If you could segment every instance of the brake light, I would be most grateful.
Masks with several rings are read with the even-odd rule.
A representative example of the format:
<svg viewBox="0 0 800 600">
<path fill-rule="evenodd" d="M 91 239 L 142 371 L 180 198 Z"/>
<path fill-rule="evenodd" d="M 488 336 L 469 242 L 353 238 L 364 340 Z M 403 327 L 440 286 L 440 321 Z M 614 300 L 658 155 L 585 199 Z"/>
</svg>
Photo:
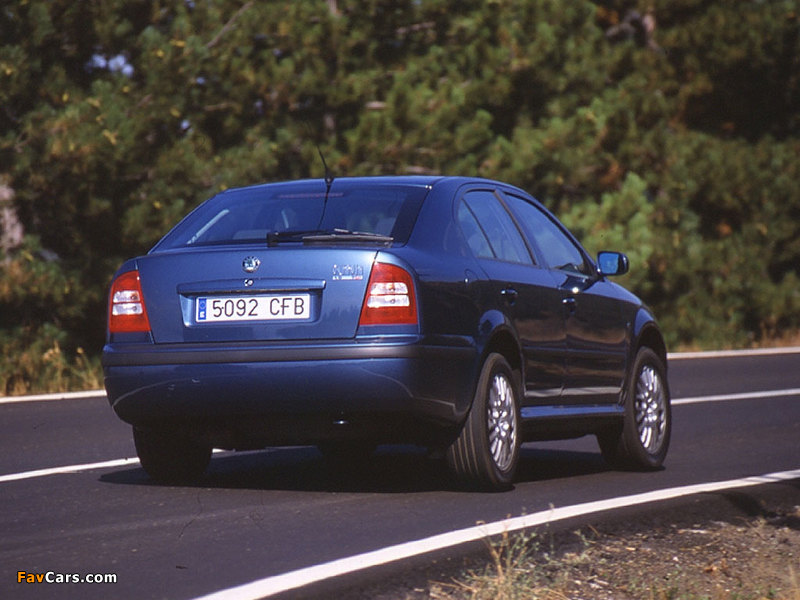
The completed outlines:
<svg viewBox="0 0 800 600">
<path fill-rule="evenodd" d="M 108 325 L 110 333 L 139 332 L 150 332 L 150 327 L 141 287 L 138 271 L 129 271 L 116 278 L 112 284 L 110 293 Z"/>
<path fill-rule="evenodd" d="M 418 324 L 418 319 L 413 280 L 410 274 L 403 268 L 385 263 L 374 263 L 367 288 L 367 293 L 362 308 L 359 325 L 373 325 Z"/>
</svg>

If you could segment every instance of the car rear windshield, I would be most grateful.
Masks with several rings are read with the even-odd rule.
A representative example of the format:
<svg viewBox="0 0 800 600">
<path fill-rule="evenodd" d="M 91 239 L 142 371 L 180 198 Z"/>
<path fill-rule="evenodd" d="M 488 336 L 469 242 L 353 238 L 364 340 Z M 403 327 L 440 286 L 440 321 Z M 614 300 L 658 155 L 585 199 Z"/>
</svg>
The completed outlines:
<svg viewBox="0 0 800 600">
<path fill-rule="evenodd" d="M 309 182 L 290 184 L 273 184 L 228 190 L 206 201 L 186 217 L 154 247 L 153 251 L 197 246 L 260 243 L 278 239 L 297 242 L 302 241 L 303 234 L 326 233 L 349 233 L 370 234 L 392 239 L 392 244 L 405 244 L 428 189 L 420 185 L 374 184 L 363 185 L 334 182 L 328 194 L 324 182 Z M 347 237 L 336 235 L 335 239 L 347 241 Z"/>
</svg>

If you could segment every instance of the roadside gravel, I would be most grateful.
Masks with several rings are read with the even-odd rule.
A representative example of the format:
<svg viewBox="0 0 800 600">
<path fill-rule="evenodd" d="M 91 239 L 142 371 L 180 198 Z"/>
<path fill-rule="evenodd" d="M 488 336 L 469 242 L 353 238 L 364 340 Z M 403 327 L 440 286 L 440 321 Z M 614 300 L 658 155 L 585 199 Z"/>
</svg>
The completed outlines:
<svg viewBox="0 0 800 600">
<path fill-rule="evenodd" d="M 495 600 L 509 599 L 586 600 L 669 599 L 758 600 L 767 599 L 800 600 L 800 481 L 704 495 L 692 499 L 639 508 L 621 515 L 610 514 L 582 527 L 563 526 L 559 529 L 538 529 L 525 535 L 495 539 L 482 551 L 457 558 L 437 559 L 424 566 L 343 591 L 338 600 Z"/>
</svg>

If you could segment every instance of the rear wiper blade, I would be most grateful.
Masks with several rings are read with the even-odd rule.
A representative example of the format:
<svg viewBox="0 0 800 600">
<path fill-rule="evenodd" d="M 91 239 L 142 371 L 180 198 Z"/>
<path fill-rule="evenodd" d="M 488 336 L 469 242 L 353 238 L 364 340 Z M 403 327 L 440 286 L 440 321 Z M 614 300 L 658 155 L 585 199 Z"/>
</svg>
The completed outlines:
<svg viewBox="0 0 800 600">
<path fill-rule="evenodd" d="M 395 239 L 391 236 L 370 232 L 362 232 L 336 228 L 336 229 L 325 231 L 311 232 L 301 237 L 303 243 L 327 243 L 341 241 L 350 243 L 354 242 L 375 243 L 386 245 L 390 245 Z"/>
<path fill-rule="evenodd" d="M 323 230 L 318 229 L 274 231 L 268 232 L 266 237 L 268 247 L 272 247 L 282 242 L 301 242 L 310 244 L 317 243 L 327 243 L 340 241 L 349 242 L 377 243 L 387 245 L 391 244 L 395 239 L 391 236 L 370 232 L 361 232 L 338 228 Z"/>
<path fill-rule="evenodd" d="M 273 231 L 269 231 L 267 234 L 266 239 L 268 247 L 272 247 L 283 241 L 302 241 L 306 235 L 327 233 L 323 230 L 315 229 L 310 229 L 308 230 L 295 230 Z"/>
</svg>

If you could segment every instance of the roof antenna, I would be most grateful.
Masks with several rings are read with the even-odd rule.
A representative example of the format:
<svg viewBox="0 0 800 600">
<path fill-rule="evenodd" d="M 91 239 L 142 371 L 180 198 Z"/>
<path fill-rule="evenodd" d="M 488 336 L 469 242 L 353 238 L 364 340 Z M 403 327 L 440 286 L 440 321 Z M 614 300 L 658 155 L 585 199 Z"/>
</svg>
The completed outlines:
<svg viewBox="0 0 800 600">
<path fill-rule="evenodd" d="M 328 166 L 319 144 L 315 141 L 314 142 L 325 171 L 324 177 L 324 181 L 326 185 L 326 191 L 322 211 L 316 230 L 319 231 L 321 227 L 325 214 L 331 187 L 335 179 Z M 304 118 L 302 121 L 306 128 L 310 138 L 313 138 L 313 131 L 309 123 Z"/>
<path fill-rule="evenodd" d="M 317 150 L 325 171 L 324 179 L 326 186 L 326 200 L 332 184 L 335 179 L 328 166 L 318 142 L 314 141 L 315 146 Z M 313 131 L 309 123 L 304 118 L 303 123 L 308 131 L 309 137 L 313 138 Z"/>
<path fill-rule="evenodd" d="M 332 184 L 334 180 L 334 177 L 331 172 L 326 162 L 323 154 L 319 145 L 315 141 L 315 145 L 324 167 L 325 172 L 324 179 L 326 186 L 326 197 L 329 192 Z"/>
<path fill-rule="evenodd" d="M 332 184 L 334 181 L 334 177 L 329 168 L 325 159 L 322 151 L 318 143 L 314 142 L 319 155 L 324 167 L 325 172 L 324 177 L 324 181 L 326 185 L 326 189 L 322 211 L 320 217 L 316 230 L 320 231 L 326 211 L 328 199 Z M 306 126 L 310 131 L 310 126 L 306 122 Z"/>
</svg>

